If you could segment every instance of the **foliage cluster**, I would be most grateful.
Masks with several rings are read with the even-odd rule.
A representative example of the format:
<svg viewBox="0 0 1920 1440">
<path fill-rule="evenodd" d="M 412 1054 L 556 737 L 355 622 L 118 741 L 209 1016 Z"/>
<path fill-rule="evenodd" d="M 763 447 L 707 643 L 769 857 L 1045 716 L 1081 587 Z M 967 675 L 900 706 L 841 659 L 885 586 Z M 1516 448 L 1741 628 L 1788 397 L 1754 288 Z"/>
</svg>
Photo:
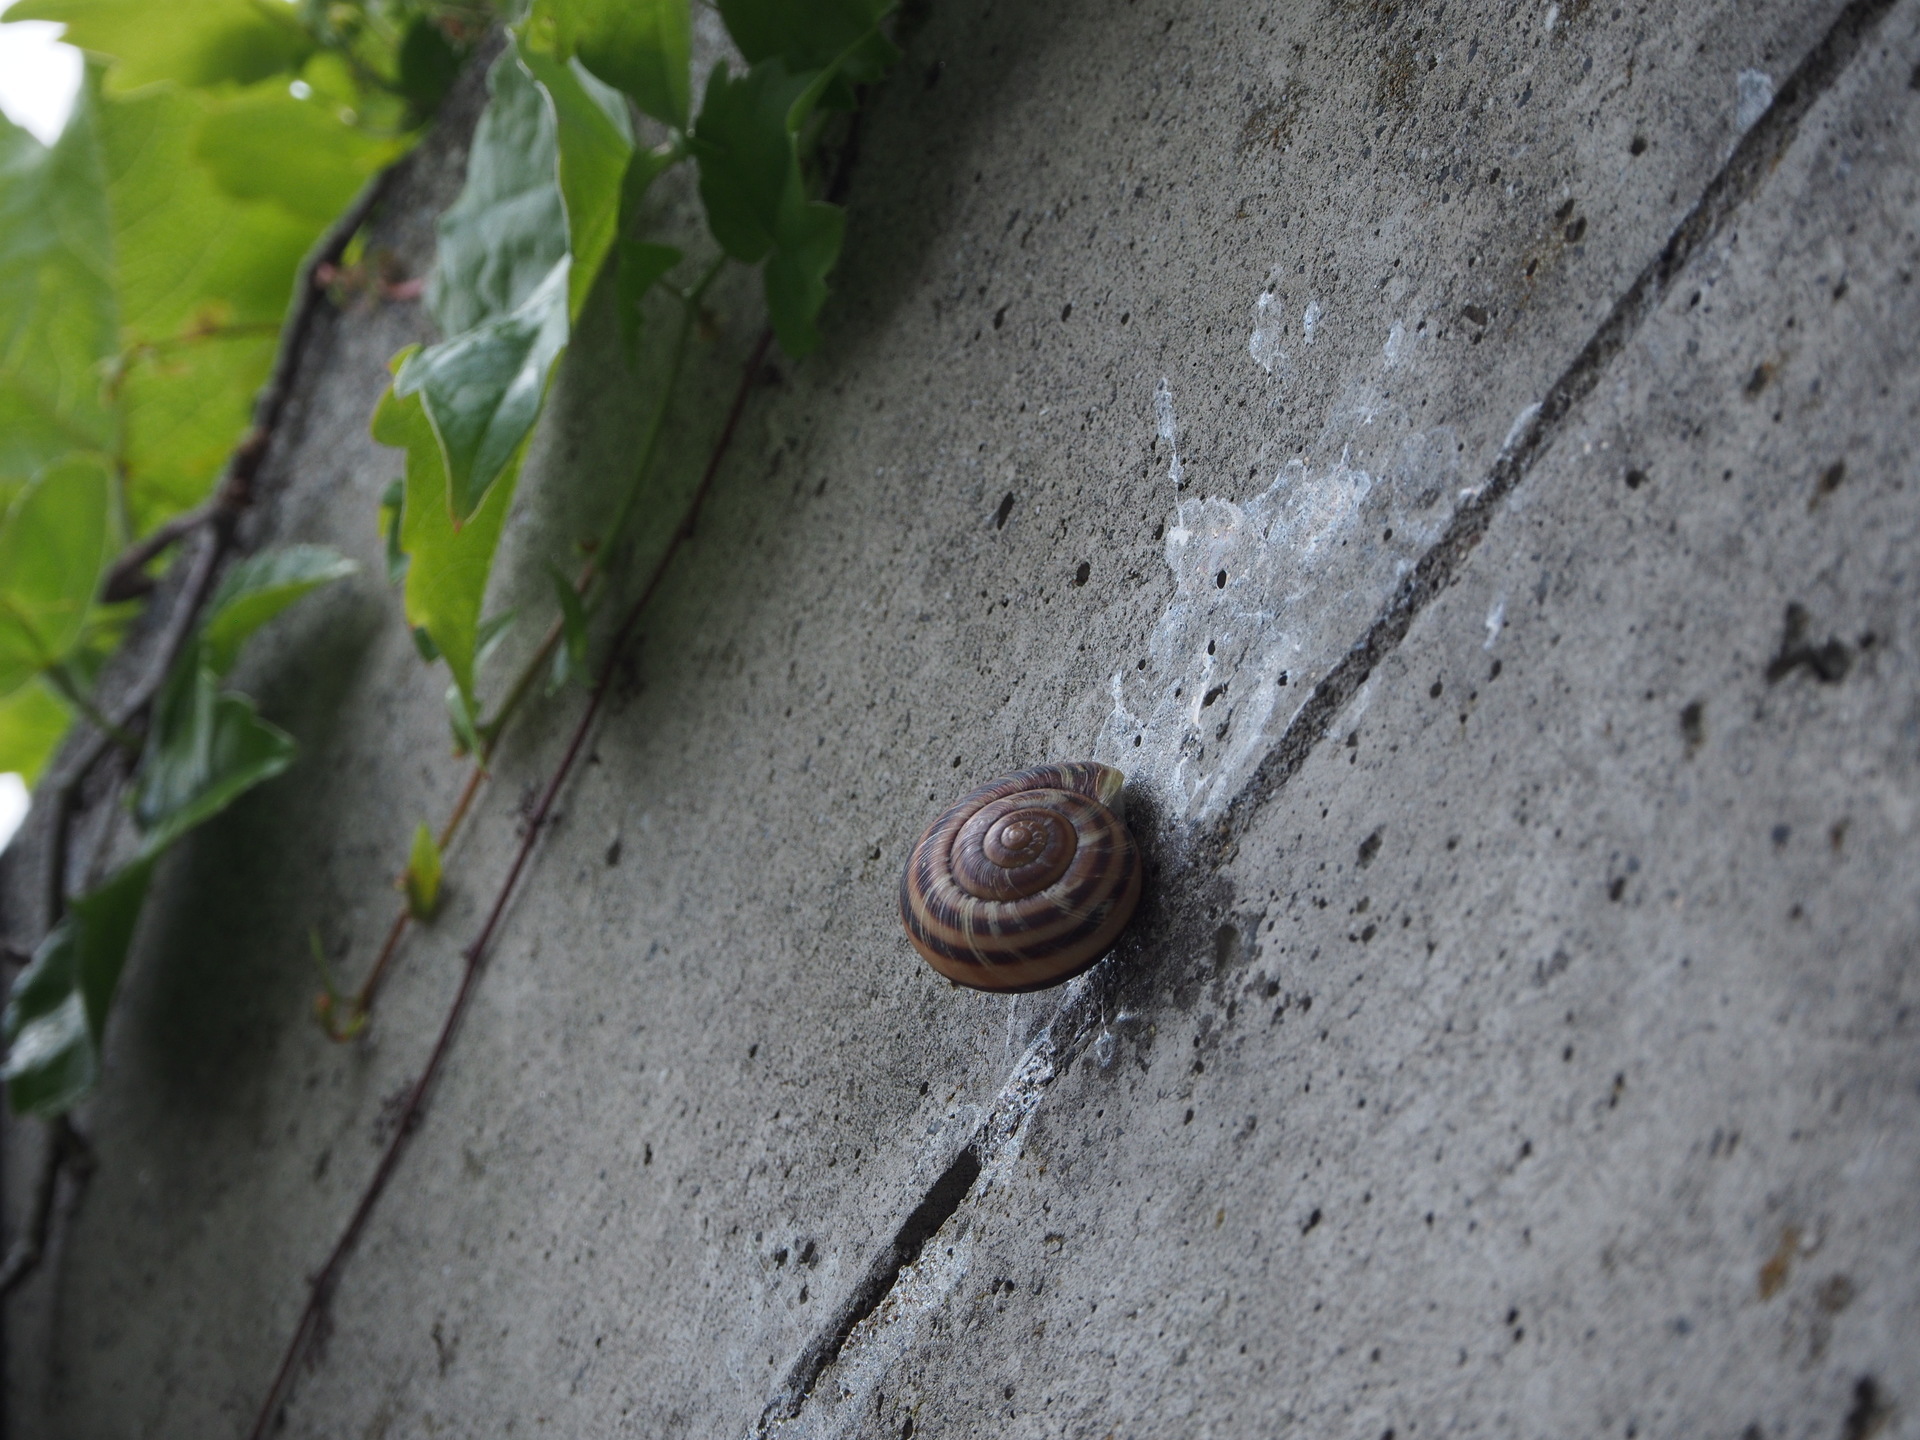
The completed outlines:
<svg viewBox="0 0 1920 1440">
<path fill-rule="evenodd" d="M 156 858 L 176 838 L 291 762 L 294 743 L 222 683 L 247 635 L 301 595 L 353 568 L 314 546 L 261 555 L 233 567 L 207 605 L 136 736 L 98 713 L 93 680 L 128 616 L 101 596 L 127 546 L 166 535 L 205 508 L 228 455 L 249 437 L 249 402 L 266 377 L 302 257 L 371 177 L 403 151 L 495 16 L 468 0 L 22 0 L 6 18 L 59 20 L 90 57 L 83 93 L 65 133 L 49 148 L 0 120 L 0 706 L 0 767 L 36 773 L 77 711 L 138 757 L 130 788 L 135 856 L 72 900 L 15 985 L 4 1023 L 8 1096 L 16 1112 L 62 1115 L 94 1085 L 106 1016 Z M 892 0 L 720 0 L 718 11 L 746 68 L 716 63 L 695 110 L 688 0 L 533 0 L 519 12 L 488 78 L 491 98 L 475 133 L 464 192 L 440 222 L 439 262 L 425 295 L 443 339 L 402 353 L 372 422 L 375 438 L 404 451 L 404 476 L 384 497 L 390 566 L 422 657 L 449 670 L 448 709 L 456 747 L 482 760 L 541 672 L 555 686 L 583 673 L 588 622 L 640 494 L 706 289 L 727 260 L 761 267 L 771 326 L 790 354 L 810 351 L 844 227 L 811 160 L 823 122 L 894 59 L 879 26 Z M 482 618 L 495 551 L 553 375 L 590 291 L 609 264 L 624 338 L 636 345 L 649 291 L 673 296 L 681 316 L 641 454 L 604 533 L 581 548 L 575 579 L 554 570 L 554 619 L 533 660 L 483 719 L 479 671 L 510 616 Z M 692 163 L 718 257 L 700 265 L 644 230 L 648 189 L 679 163 Z M 417 918 L 431 914 L 440 884 L 440 848 L 424 825 L 413 838 L 405 887 Z M 364 280 L 372 261 L 350 250 L 348 272 Z"/>
</svg>

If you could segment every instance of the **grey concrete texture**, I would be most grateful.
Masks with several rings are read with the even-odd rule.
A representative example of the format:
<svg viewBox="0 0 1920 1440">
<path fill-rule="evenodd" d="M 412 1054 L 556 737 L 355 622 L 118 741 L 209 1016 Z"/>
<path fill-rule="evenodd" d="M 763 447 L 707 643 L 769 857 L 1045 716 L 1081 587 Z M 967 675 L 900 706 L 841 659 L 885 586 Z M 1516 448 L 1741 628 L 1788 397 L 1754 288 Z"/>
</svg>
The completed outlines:
<svg viewBox="0 0 1920 1440">
<path fill-rule="evenodd" d="M 426 1120 L 334 1299 L 330 1332 L 284 1414 L 286 1435 L 1411 1435 L 1456 1432 L 1860 1437 L 1914 1433 L 1920 1375 L 1920 1052 L 1915 1043 L 1920 705 L 1913 495 L 1920 5 L 1325 4 L 937 6 L 909 17 L 906 64 L 875 96 L 851 176 L 848 247 L 819 355 L 774 369 L 512 911 Z M 553 699 L 520 731 L 452 868 L 448 910 L 411 944 L 365 1040 L 333 1047 L 307 1021 L 309 928 L 350 974 L 378 947 L 406 834 L 453 798 L 437 679 L 421 673 L 380 572 L 371 510 L 395 463 L 364 436 L 388 353 L 428 333 L 424 316 L 395 306 L 340 315 L 316 350 L 260 539 L 327 539 L 368 572 L 289 618 L 247 677 L 308 756 L 171 864 L 141 939 L 88 1125 L 100 1167 L 52 1262 L 8 1310 L 8 1422 L 23 1436 L 232 1434 L 248 1422 L 317 1264 L 369 1175 L 394 1093 L 417 1071 L 514 836 L 516 803 L 554 762 L 579 696 Z M 911 956 L 893 914 L 898 863 L 932 810 L 979 779 L 1082 754 L 1122 766 L 1151 871 L 1144 913 L 1113 958 L 1064 990 L 1010 999 L 954 991 Z M 628 375 L 601 313 L 571 355 L 518 507 L 499 603 L 539 593 L 540 567 L 605 504 L 642 420 L 649 363 Z M 703 457 L 759 320 L 741 284 L 700 352 L 657 513 L 670 518 Z M 415 162 L 385 233 L 416 269 L 459 175 L 459 120 Z M 35 1137 L 9 1136 L 10 1216 Z"/>
</svg>

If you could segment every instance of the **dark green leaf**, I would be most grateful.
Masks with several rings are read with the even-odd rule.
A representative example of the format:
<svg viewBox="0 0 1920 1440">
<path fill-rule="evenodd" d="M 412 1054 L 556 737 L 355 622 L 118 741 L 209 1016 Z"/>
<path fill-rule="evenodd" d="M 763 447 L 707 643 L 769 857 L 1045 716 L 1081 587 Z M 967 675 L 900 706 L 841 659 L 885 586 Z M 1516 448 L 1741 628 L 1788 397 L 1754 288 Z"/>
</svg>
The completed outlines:
<svg viewBox="0 0 1920 1440">
<path fill-rule="evenodd" d="M 563 255 L 543 283 L 511 313 L 488 319 L 472 330 L 409 357 L 397 373 L 392 392 L 400 398 L 419 396 L 438 442 L 449 483 L 445 502 L 455 523 L 466 523 L 482 504 L 495 480 L 518 463 L 542 407 L 552 367 L 569 342 L 568 262 Z M 411 484 L 405 508 L 408 527 L 419 517 Z"/>
<path fill-rule="evenodd" d="M 67 42 L 111 59 L 113 88 L 128 91 L 161 80 L 175 80 L 190 86 L 212 86 L 230 82 L 251 83 L 294 68 L 313 47 L 288 6 L 237 0 L 22 0 L 7 13 L 8 21 L 36 19 L 65 22 Z"/>
<path fill-rule="evenodd" d="M 219 813 L 246 791 L 282 772 L 293 760 L 296 747 L 291 737 L 259 717 L 250 698 L 234 693 L 217 694 L 215 677 L 205 668 L 177 671 L 156 707 L 134 795 L 134 815 L 143 831 L 143 854 L 155 854 L 188 830 Z"/>
<path fill-rule="evenodd" d="M 109 558 L 111 481 L 101 463 L 89 457 L 74 457 L 49 467 L 18 497 L 0 530 L 0 696 L 16 690 L 40 670 L 61 661 L 78 642 L 103 569 Z"/>
<path fill-rule="evenodd" d="M 425 663 L 432 664 L 441 659 L 441 653 L 427 628 L 416 626 L 410 628 L 417 652 Z"/>
<path fill-rule="evenodd" d="M 381 503 L 381 526 L 386 542 L 386 568 L 389 584 L 397 586 L 404 580 L 407 558 L 400 542 L 401 527 L 404 508 L 404 481 L 394 480 L 383 493 Z"/>
<path fill-rule="evenodd" d="M 879 78 L 897 57 L 897 50 L 878 32 L 878 22 L 894 8 L 895 0 L 720 0 L 719 8 L 731 36 L 750 65 L 777 58 L 792 72 L 835 68 L 852 83 L 869 83 Z"/>
<path fill-rule="evenodd" d="M 62 1113 L 85 1096 L 97 1081 L 106 1019 L 126 958 L 151 874 L 153 858 L 145 854 L 72 903 L 67 916 L 46 936 L 29 967 L 15 982 L 2 1024 L 9 1051 L 2 1071 L 14 1113 L 50 1116 Z"/>
<path fill-rule="evenodd" d="M 398 76 L 400 88 L 419 114 L 427 114 L 437 107 L 458 74 L 462 57 L 438 24 L 430 16 L 418 15 L 409 26 L 398 53 Z"/>
<path fill-rule="evenodd" d="M 201 629 L 201 662 L 216 675 L 224 675 L 232 666 L 242 643 L 260 626 L 312 590 L 357 572 L 358 565 L 325 546 L 296 545 L 252 556 L 232 566 L 209 601 Z"/>
<path fill-rule="evenodd" d="M 559 184 L 556 127 L 550 103 L 509 46 L 489 72 L 493 98 L 477 126 L 470 152 L 465 189 L 440 221 L 438 262 L 428 290 L 428 302 L 444 336 L 455 337 L 488 319 L 511 314 L 569 254 L 565 209 Z"/>
<path fill-rule="evenodd" d="M 729 255 L 748 264 L 759 262 L 772 248 L 789 188 L 801 185 L 791 114 L 812 87 L 813 75 L 789 73 L 779 60 L 769 60 L 736 78 L 721 64 L 713 69 L 694 132 L 693 148 L 699 164 L 700 190 L 711 231 Z"/>
<path fill-rule="evenodd" d="M 548 572 L 561 613 L 563 644 L 555 653 L 551 688 L 557 689 L 574 676 L 583 676 L 586 671 L 587 623 L 584 605 L 579 590 L 559 571 L 549 565 Z"/>
<path fill-rule="evenodd" d="M 673 127 L 685 129 L 690 99 L 690 26 L 687 0 L 536 0 L 527 28 L 555 55 L 576 55 L 598 78 L 626 92 L 643 112 Z"/>
<path fill-rule="evenodd" d="M 828 295 L 826 277 L 838 258 L 844 227 L 844 213 L 839 207 L 821 202 L 796 202 L 783 207 L 775 248 L 765 264 L 764 281 L 771 320 L 779 342 L 789 355 L 800 357 L 814 349 L 820 338 L 814 323 Z"/>
<path fill-rule="evenodd" d="M 483 665 L 509 632 L 517 618 L 518 610 L 510 609 L 481 623 L 476 634 L 475 666 Z"/>
<path fill-rule="evenodd" d="M 481 505 L 463 524 L 455 525 L 449 509 L 448 480 L 442 451 L 419 395 L 399 395 L 390 389 L 380 403 L 372 423 L 375 440 L 406 450 L 406 482 L 401 539 L 409 558 L 404 596 L 408 624 L 427 631 L 449 665 L 461 694 L 471 696 L 480 611 L 492 559 L 519 474 L 518 454 L 489 490 Z M 404 365 L 406 353 L 396 359 Z"/>
<path fill-rule="evenodd" d="M 622 238 L 618 243 L 617 305 L 623 346 L 630 364 L 636 359 L 643 317 L 642 305 L 646 292 L 682 260 L 681 252 L 673 247 Z"/>
</svg>

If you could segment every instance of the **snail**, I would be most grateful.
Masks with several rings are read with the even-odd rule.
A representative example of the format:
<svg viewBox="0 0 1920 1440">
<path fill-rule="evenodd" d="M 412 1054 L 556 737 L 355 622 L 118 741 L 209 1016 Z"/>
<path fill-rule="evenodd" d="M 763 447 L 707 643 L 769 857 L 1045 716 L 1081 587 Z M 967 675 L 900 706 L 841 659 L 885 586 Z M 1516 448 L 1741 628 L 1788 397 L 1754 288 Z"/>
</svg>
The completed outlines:
<svg viewBox="0 0 1920 1440">
<path fill-rule="evenodd" d="M 913 946 L 936 971 L 963 986 L 1002 992 L 1030 991 L 1062 983 L 1085 970 L 1108 951 L 1134 911 L 1142 888 L 1142 865 L 1136 844 L 1116 807 L 1125 776 L 1117 770 L 1088 760 L 1035 767 L 982 785 L 951 806 L 930 825 L 911 852 L 900 883 L 901 918 Z"/>
</svg>

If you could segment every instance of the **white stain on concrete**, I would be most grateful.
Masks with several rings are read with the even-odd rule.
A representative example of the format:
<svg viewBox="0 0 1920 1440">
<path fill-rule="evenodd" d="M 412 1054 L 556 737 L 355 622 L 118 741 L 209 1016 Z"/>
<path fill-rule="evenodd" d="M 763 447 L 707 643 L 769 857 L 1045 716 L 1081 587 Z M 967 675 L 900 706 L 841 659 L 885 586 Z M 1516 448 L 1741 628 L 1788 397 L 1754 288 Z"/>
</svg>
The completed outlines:
<svg viewBox="0 0 1920 1440">
<path fill-rule="evenodd" d="M 1269 374 L 1273 373 L 1275 365 L 1286 358 L 1282 346 L 1284 330 L 1284 309 L 1278 297 L 1271 292 L 1263 292 L 1255 303 L 1255 321 L 1248 348 L 1250 356 Z"/>
<path fill-rule="evenodd" d="M 1501 455 L 1510 452 L 1521 439 L 1539 414 L 1541 407 L 1537 402 L 1523 408 L 1515 417 L 1501 445 Z"/>
<path fill-rule="evenodd" d="M 1405 328 L 1403 322 L 1395 321 L 1391 327 L 1382 351 L 1382 357 L 1387 367 L 1393 367 L 1399 364 L 1405 341 Z"/>
<path fill-rule="evenodd" d="M 1370 385 L 1354 387 L 1338 404 L 1316 451 L 1328 460 L 1293 459 L 1280 467 L 1265 490 L 1241 502 L 1217 496 L 1182 499 L 1166 522 L 1163 545 L 1175 592 L 1138 661 L 1110 676 L 1110 714 L 1095 745 L 1096 755 L 1152 789 L 1169 820 L 1206 819 L 1224 807 L 1332 663 L 1373 618 L 1393 587 L 1444 530 L 1458 489 L 1460 444 L 1450 429 L 1416 430 L 1398 406 Z"/>
<path fill-rule="evenodd" d="M 1506 592 L 1500 592 L 1491 604 L 1484 621 L 1487 634 L 1483 649 L 1489 653 L 1493 650 L 1505 623 L 1507 600 Z"/>
<path fill-rule="evenodd" d="M 1309 302 L 1302 316 L 1302 332 L 1305 343 L 1309 345 L 1314 344 L 1315 334 L 1323 315 L 1323 310 L 1318 300 Z"/>
<path fill-rule="evenodd" d="M 1178 489 L 1184 487 L 1184 470 L 1178 451 L 1177 428 L 1170 382 L 1166 377 L 1161 377 L 1154 395 L 1156 430 L 1158 438 L 1166 444 L 1170 453 L 1169 477 Z"/>
<path fill-rule="evenodd" d="M 1775 91 L 1774 81 L 1768 73 L 1755 69 L 1744 69 L 1739 72 L 1736 82 L 1736 105 L 1735 124 L 1738 131 L 1743 133 L 1752 127 L 1766 112 L 1773 102 Z"/>
</svg>

